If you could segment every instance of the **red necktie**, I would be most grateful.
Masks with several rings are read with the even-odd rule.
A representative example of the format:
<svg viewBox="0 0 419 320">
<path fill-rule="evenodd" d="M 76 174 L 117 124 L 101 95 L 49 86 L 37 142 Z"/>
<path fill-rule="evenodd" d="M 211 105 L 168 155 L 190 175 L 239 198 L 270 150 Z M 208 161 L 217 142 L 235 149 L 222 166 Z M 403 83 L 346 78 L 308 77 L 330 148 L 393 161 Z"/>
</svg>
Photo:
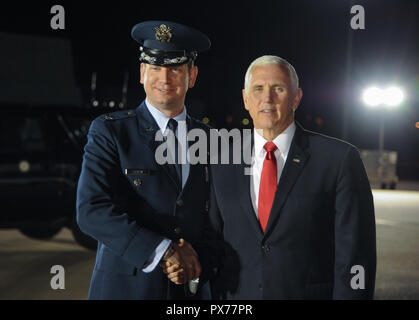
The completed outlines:
<svg viewBox="0 0 419 320">
<path fill-rule="evenodd" d="M 264 148 L 267 152 L 266 156 L 264 160 L 260 183 L 258 205 L 258 218 L 263 231 L 265 232 L 266 227 L 273 202 L 277 186 L 277 166 L 276 159 L 274 153 L 277 147 L 273 142 L 267 142 L 264 146 Z"/>
</svg>

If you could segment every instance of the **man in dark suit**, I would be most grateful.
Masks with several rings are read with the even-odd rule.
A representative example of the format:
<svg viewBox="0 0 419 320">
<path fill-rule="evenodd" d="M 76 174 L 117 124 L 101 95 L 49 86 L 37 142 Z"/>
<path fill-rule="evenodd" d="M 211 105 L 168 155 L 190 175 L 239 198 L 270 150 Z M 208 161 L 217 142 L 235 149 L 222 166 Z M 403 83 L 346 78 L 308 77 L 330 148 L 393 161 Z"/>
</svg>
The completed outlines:
<svg viewBox="0 0 419 320">
<path fill-rule="evenodd" d="M 184 103 L 187 90 L 194 86 L 198 71 L 194 63 L 198 52 L 207 50 L 210 46 L 210 40 L 199 31 L 176 23 L 164 21 L 148 21 L 133 26 L 132 37 L 140 43 L 141 79 L 147 97 L 136 110 L 120 111 L 101 116 L 93 121 L 89 131 L 77 193 L 77 221 L 82 231 L 98 240 L 97 255 L 89 292 L 89 299 L 160 299 L 209 298 L 209 291 L 203 285 L 209 270 L 206 230 L 209 225 L 208 212 L 209 188 L 208 168 L 205 164 L 190 165 L 182 155 L 187 148 L 186 132 L 197 127 L 208 132 L 207 127 L 187 115 Z M 163 262 L 179 266 L 181 271 L 168 278 L 161 266 Z M 166 145 L 165 158 L 158 157 L 158 149 Z M 176 161 L 163 163 L 166 158 Z"/>
<path fill-rule="evenodd" d="M 243 138 L 243 149 L 250 148 L 252 152 L 251 163 L 212 165 L 212 193 L 210 201 L 210 219 L 224 245 L 224 253 L 216 280 L 212 284 L 214 298 L 231 299 L 373 299 L 376 268 L 376 243 L 374 210 L 371 189 L 357 149 L 350 144 L 340 140 L 305 130 L 294 120 L 294 113 L 300 102 L 302 94 L 294 68 L 284 59 L 274 56 L 264 56 L 257 59 L 250 65 L 246 75 L 243 93 L 244 104 L 253 120 L 254 128 L 251 138 Z"/>
</svg>

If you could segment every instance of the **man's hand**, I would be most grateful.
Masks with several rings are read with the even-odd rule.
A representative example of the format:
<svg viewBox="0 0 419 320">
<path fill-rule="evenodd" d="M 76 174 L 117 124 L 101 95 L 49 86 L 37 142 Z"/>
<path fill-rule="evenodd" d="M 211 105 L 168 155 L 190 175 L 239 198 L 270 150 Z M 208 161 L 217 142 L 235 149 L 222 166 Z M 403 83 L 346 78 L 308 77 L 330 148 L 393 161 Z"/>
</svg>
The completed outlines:
<svg viewBox="0 0 419 320">
<path fill-rule="evenodd" d="M 163 262 L 160 264 L 162 267 L 164 272 L 172 282 L 178 285 L 186 283 L 185 274 L 184 268 L 177 264 L 170 264 L 172 263 L 165 261 L 167 262 Z"/>
<path fill-rule="evenodd" d="M 201 270 L 201 266 L 198 260 L 198 256 L 196 252 L 190 244 L 183 239 L 180 239 L 178 243 L 174 245 L 174 253 L 159 265 L 163 268 L 163 272 L 168 275 L 169 279 L 176 284 L 182 284 L 186 283 L 191 280 L 196 279 L 200 276 Z"/>
</svg>

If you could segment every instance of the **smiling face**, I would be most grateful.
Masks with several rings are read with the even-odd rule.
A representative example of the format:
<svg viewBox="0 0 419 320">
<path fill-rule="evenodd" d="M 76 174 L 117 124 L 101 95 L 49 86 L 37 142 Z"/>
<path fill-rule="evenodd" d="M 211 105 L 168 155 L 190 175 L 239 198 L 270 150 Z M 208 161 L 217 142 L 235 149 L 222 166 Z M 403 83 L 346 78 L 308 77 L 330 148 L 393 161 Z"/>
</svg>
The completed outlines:
<svg viewBox="0 0 419 320">
<path fill-rule="evenodd" d="M 155 107 L 170 117 L 174 117 L 182 111 L 187 90 L 193 87 L 195 83 L 198 71 L 197 67 L 193 66 L 189 69 L 187 64 L 176 66 L 158 66 L 141 63 L 141 82 L 144 86 L 148 101 Z"/>
<path fill-rule="evenodd" d="M 293 90 L 288 74 L 281 66 L 273 64 L 254 66 L 251 71 L 250 83 L 247 94 L 243 88 L 243 97 L 245 106 L 253 120 L 254 128 L 263 130 L 262 134 L 265 139 L 272 140 L 286 129 L 294 121 L 294 111 L 297 108 L 302 96 L 302 90 L 299 88 Z"/>
</svg>

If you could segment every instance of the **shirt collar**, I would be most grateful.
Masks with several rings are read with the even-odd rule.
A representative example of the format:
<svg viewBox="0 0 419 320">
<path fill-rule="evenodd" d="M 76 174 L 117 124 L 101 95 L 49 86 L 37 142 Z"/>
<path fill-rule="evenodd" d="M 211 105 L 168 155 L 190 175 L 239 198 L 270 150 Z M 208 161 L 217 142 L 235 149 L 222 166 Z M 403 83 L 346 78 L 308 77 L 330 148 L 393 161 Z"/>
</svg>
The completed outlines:
<svg viewBox="0 0 419 320">
<path fill-rule="evenodd" d="M 163 134 L 166 130 L 167 125 L 170 118 L 158 109 L 155 107 L 146 99 L 145 102 L 146 106 L 158 125 Z M 175 117 L 173 118 L 177 121 L 186 121 L 186 108 L 185 105 L 181 113 Z"/>
<path fill-rule="evenodd" d="M 272 141 L 277 147 L 280 153 L 286 156 L 288 154 L 291 144 L 296 128 L 295 122 L 292 122 L 292 124 Z M 266 152 L 263 147 L 268 140 L 264 139 L 254 128 L 254 140 L 255 156 L 264 156 L 265 152 Z"/>
</svg>

